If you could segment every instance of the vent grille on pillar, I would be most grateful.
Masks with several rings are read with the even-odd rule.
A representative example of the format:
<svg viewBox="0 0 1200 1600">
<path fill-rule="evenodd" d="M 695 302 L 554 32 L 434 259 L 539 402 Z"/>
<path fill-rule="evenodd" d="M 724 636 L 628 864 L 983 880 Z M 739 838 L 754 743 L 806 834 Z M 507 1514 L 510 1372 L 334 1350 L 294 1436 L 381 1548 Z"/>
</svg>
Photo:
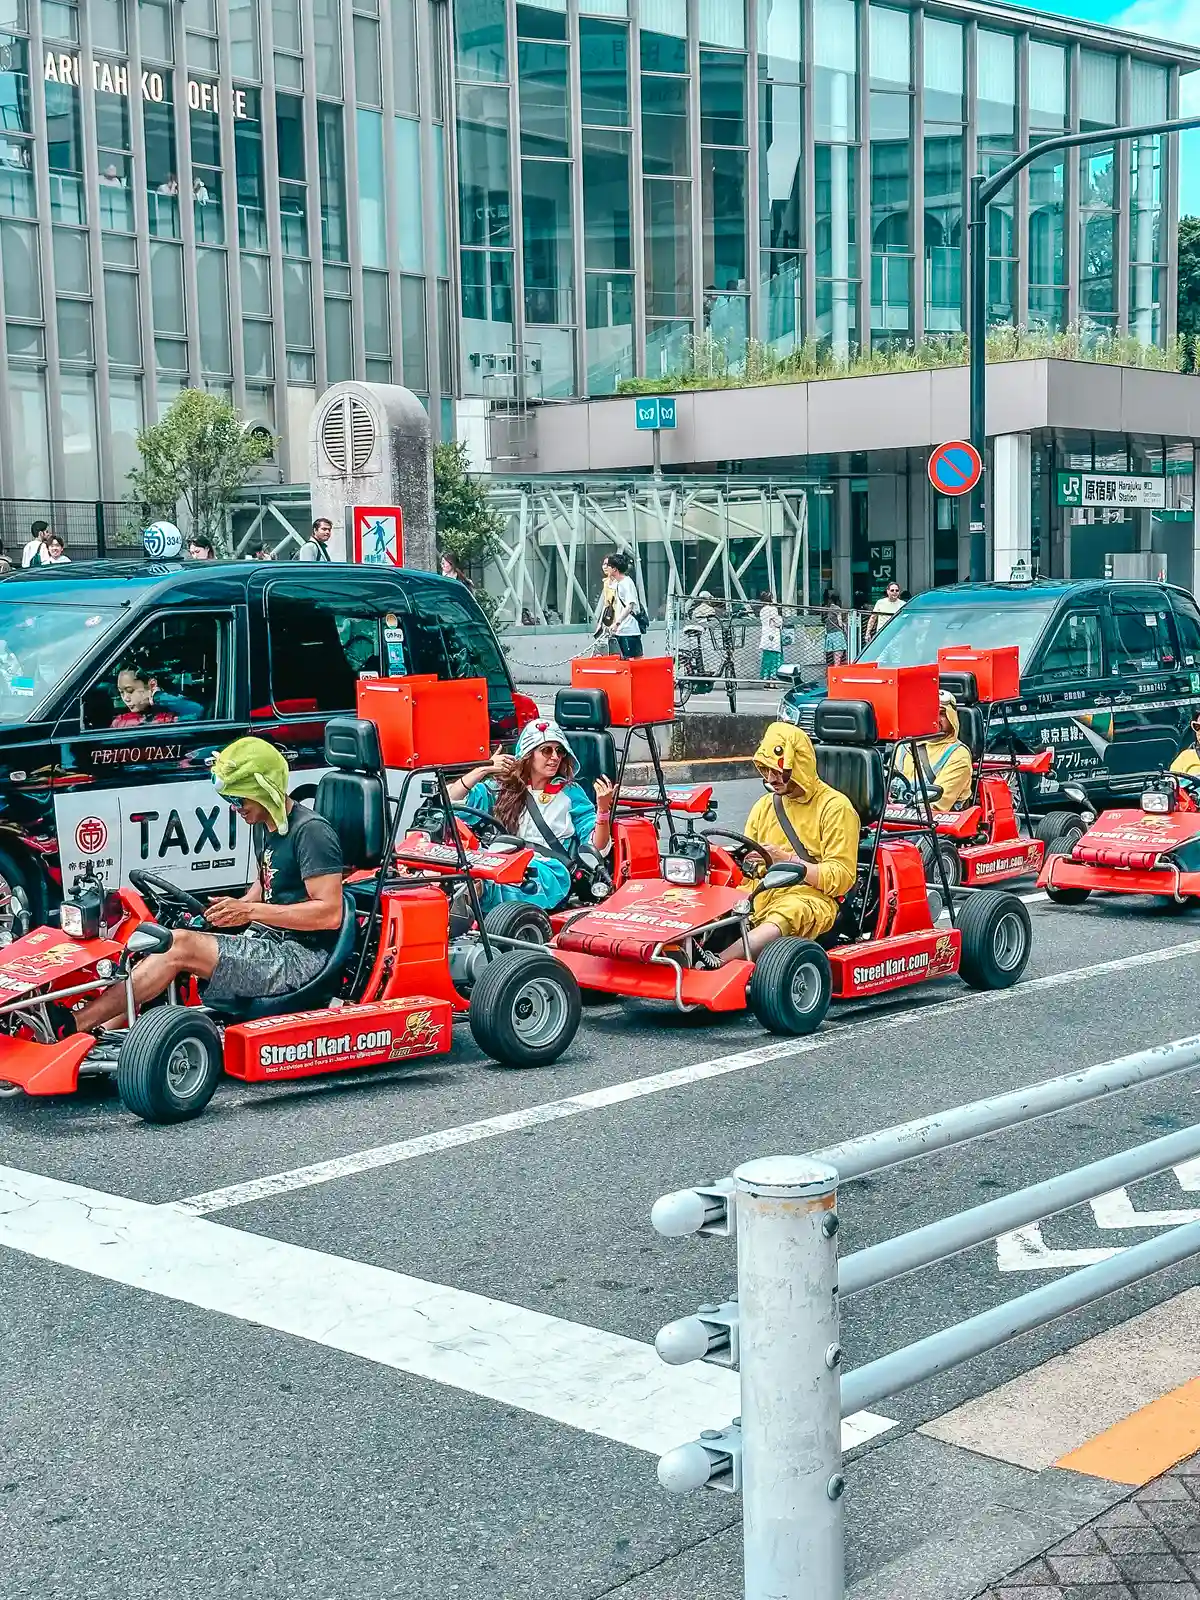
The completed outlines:
<svg viewBox="0 0 1200 1600">
<path fill-rule="evenodd" d="M 321 446 L 328 461 L 340 475 L 358 476 L 366 470 L 376 448 L 377 434 L 375 422 L 368 407 L 353 396 L 343 396 L 329 407 L 322 420 L 320 431 Z"/>
</svg>

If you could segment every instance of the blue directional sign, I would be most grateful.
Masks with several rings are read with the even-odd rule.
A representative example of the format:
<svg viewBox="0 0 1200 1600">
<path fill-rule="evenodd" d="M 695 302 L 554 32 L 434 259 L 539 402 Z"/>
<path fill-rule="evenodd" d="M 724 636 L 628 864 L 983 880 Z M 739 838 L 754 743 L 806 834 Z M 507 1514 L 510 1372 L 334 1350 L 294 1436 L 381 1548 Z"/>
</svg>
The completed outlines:
<svg viewBox="0 0 1200 1600">
<path fill-rule="evenodd" d="M 676 398 L 672 396 L 655 396 L 638 397 L 635 404 L 636 429 L 644 430 L 676 429 Z"/>
</svg>

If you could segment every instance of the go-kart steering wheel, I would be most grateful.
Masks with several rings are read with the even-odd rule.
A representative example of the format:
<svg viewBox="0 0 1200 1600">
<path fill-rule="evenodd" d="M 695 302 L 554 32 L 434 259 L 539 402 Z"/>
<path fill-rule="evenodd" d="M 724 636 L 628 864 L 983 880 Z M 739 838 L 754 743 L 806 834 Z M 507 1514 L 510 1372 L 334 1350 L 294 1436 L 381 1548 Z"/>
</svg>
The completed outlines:
<svg viewBox="0 0 1200 1600">
<path fill-rule="evenodd" d="M 197 896 L 180 888 L 165 878 L 139 869 L 132 869 L 129 873 L 130 883 L 144 895 L 148 895 L 156 904 L 174 904 L 193 914 L 203 916 L 207 909 L 206 903 Z"/>
<path fill-rule="evenodd" d="M 454 817 L 463 819 L 479 837 L 481 844 L 487 849 L 499 843 L 522 849 L 527 848 L 527 842 L 519 837 L 503 832 L 493 813 L 460 804 L 454 804 L 451 809 Z M 442 817 L 442 843 L 449 843 L 447 821 L 442 806 L 430 808 Z"/>
<path fill-rule="evenodd" d="M 747 856 L 754 855 L 760 858 L 763 864 L 763 872 L 752 875 L 760 877 L 775 864 L 771 855 L 762 845 L 746 836 L 731 830 L 717 829 L 703 829 L 702 836 L 710 840 L 722 840 L 733 841 L 735 847 L 729 851 L 739 869 L 750 876 L 746 862 Z"/>
</svg>

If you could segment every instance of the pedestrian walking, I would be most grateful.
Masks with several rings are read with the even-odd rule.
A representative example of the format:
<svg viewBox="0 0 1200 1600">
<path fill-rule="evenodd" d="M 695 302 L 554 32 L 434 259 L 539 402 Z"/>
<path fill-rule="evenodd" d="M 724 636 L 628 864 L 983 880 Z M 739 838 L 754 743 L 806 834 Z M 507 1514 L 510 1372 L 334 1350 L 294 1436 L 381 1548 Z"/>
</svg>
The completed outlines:
<svg viewBox="0 0 1200 1600">
<path fill-rule="evenodd" d="M 50 526 L 45 520 L 36 520 L 31 525 L 30 538 L 23 548 L 21 560 L 21 567 L 25 568 L 47 564 L 49 558 L 47 547 L 51 534 Z"/>
<path fill-rule="evenodd" d="M 894 617 L 903 607 L 906 602 L 901 593 L 900 585 L 893 579 L 887 585 L 885 595 L 876 601 L 867 625 L 866 642 L 874 638 Z"/>
<path fill-rule="evenodd" d="M 627 659 L 639 659 L 643 654 L 641 627 L 638 619 L 640 609 L 636 586 L 629 574 L 629 557 L 622 552 L 612 552 L 604 557 L 602 564 L 603 583 L 597 615 L 596 637 L 607 634 L 612 648 L 608 653 L 618 654 Z"/>
<path fill-rule="evenodd" d="M 330 562 L 327 546 L 332 534 L 332 522 L 326 518 L 318 518 L 313 521 L 310 537 L 302 544 L 297 557 L 299 561 L 307 563 L 322 562 Z"/>
<path fill-rule="evenodd" d="M 759 596 L 760 606 L 759 614 L 760 632 L 760 677 L 765 681 L 773 681 L 783 662 L 782 645 L 783 617 L 770 591 L 762 591 Z"/>
<path fill-rule="evenodd" d="M 824 647 L 826 666 L 839 666 L 845 663 L 848 650 L 848 641 L 846 631 L 846 620 L 839 594 L 831 588 L 826 588 L 822 600 L 822 615 L 824 634 Z"/>
</svg>

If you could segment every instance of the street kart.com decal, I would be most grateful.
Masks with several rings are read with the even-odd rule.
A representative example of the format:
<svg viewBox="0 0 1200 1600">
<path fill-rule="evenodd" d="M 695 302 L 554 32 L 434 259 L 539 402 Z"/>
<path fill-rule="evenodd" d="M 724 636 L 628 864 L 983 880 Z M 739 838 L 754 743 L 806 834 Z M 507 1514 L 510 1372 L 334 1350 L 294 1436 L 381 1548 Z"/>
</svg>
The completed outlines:
<svg viewBox="0 0 1200 1600">
<path fill-rule="evenodd" d="M 993 861 L 977 863 L 974 868 L 974 876 L 979 877 L 992 876 L 1019 869 L 1028 865 L 1033 856 L 1032 850 L 1017 855 Z"/>
<path fill-rule="evenodd" d="M 649 928 L 671 931 L 689 931 L 695 925 L 691 922 L 666 916 L 646 914 L 640 911 L 618 910 L 608 911 L 600 909 L 589 912 L 588 921 L 601 921 L 612 925 L 614 931 L 619 931 L 620 927 L 627 925 L 634 929 Z"/>
<path fill-rule="evenodd" d="M 400 1060 L 432 1050 L 438 1041 L 441 1030 L 431 1011 L 411 1012 L 398 1033 L 389 1028 L 379 1028 L 319 1037 L 290 1044 L 263 1044 L 259 1046 L 258 1063 L 265 1069 L 286 1069 L 299 1064 L 318 1062 L 335 1065 L 384 1054 L 387 1060 Z"/>
</svg>

